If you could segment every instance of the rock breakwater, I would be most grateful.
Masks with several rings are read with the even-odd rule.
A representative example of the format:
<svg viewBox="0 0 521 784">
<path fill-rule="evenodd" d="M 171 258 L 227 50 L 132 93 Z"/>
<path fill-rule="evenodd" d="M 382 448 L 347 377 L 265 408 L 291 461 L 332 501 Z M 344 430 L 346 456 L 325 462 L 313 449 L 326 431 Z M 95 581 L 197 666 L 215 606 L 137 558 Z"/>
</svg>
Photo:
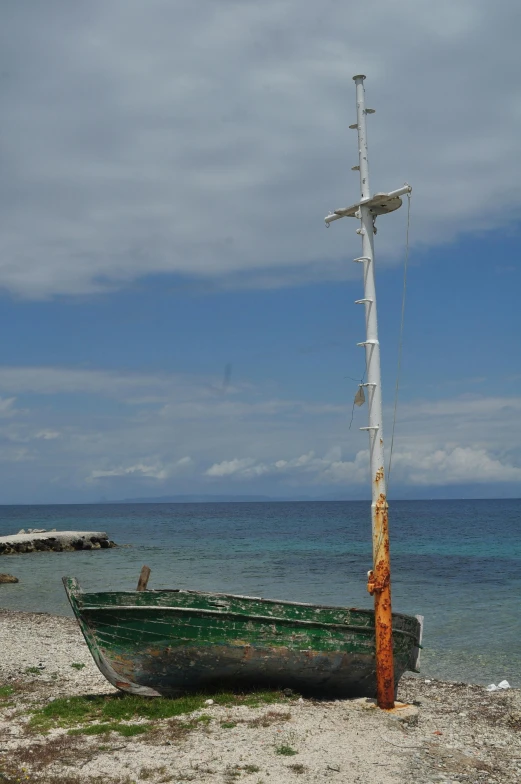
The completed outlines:
<svg viewBox="0 0 521 784">
<path fill-rule="evenodd" d="M 62 531 L 46 531 L 41 529 L 33 530 L 29 533 L 20 533 L 9 536 L 0 537 L 0 555 L 10 555 L 48 551 L 55 552 L 106 549 L 117 546 L 109 538 L 106 532 Z"/>
</svg>

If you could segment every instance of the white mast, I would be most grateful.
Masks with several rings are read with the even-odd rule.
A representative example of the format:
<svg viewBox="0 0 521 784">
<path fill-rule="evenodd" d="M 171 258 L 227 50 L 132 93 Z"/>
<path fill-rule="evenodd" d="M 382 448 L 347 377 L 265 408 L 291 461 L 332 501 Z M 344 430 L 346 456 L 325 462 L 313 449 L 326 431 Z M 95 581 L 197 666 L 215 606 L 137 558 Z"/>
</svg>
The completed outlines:
<svg viewBox="0 0 521 784">
<path fill-rule="evenodd" d="M 361 429 L 369 432 L 372 507 L 373 568 L 368 575 L 368 590 L 375 598 L 376 662 L 377 700 L 379 708 L 390 709 L 394 707 L 394 679 L 389 544 L 384 452 L 380 352 L 378 333 L 374 263 L 374 222 L 377 215 L 393 211 L 402 205 L 400 196 L 412 190 L 409 184 L 388 194 L 378 193 L 372 198 L 369 179 L 366 116 L 374 111 L 365 107 L 364 75 L 353 76 L 356 85 L 357 123 L 350 127 L 358 130 L 359 163 L 360 179 L 360 201 L 348 208 L 337 210 L 325 218 L 326 224 L 343 217 L 357 217 L 362 224 L 356 232 L 362 236 L 362 256 L 354 260 L 363 265 L 364 277 L 364 298 L 355 302 L 365 306 L 366 339 L 357 345 L 365 347 L 368 409 L 368 426 Z"/>
</svg>

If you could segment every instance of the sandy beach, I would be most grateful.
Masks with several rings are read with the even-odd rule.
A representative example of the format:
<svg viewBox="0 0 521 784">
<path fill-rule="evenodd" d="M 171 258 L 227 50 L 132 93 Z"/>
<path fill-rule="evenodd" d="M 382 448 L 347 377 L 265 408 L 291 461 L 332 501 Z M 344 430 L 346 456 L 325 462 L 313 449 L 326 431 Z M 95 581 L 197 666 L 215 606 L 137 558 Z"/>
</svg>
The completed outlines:
<svg viewBox="0 0 521 784">
<path fill-rule="evenodd" d="M 512 784 L 521 780 L 521 692 L 513 689 L 489 692 L 484 687 L 407 677 L 400 683 L 399 700 L 412 706 L 390 716 L 374 708 L 370 701 L 306 701 L 297 695 L 272 695 L 267 703 L 237 698 L 230 704 L 206 703 L 184 715 L 148 721 L 138 716 L 92 730 L 103 720 L 78 716 L 61 720 L 49 719 L 49 706 L 75 706 L 79 697 L 92 695 L 95 704 L 124 704 L 94 665 L 75 620 L 45 614 L 0 611 L 0 780 L 5 784 L 22 780 L 70 784 L 97 782 L 127 784 L 134 782 L 240 782 L 315 782 L 328 780 L 345 783 L 370 781 L 386 784 L 402 782 L 457 782 Z"/>
</svg>

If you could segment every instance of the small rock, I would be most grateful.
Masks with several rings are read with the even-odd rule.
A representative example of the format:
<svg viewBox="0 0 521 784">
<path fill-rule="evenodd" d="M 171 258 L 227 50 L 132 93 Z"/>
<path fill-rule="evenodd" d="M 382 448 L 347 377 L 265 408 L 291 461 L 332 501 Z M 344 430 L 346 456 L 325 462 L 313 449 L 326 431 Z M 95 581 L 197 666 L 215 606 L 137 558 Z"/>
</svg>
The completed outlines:
<svg viewBox="0 0 521 784">
<path fill-rule="evenodd" d="M 26 534 L 26 533 L 25 529 L 21 529 L 18 533 L 18 535 L 22 535 Z"/>
<path fill-rule="evenodd" d="M 3 583 L 18 583 L 19 579 L 16 577 L 12 575 L 8 574 L 0 574 L 0 584 Z"/>
<path fill-rule="evenodd" d="M 214 704 L 214 700 L 212 699 L 207 699 L 205 702 L 206 705 L 212 705 Z"/>
</svg>

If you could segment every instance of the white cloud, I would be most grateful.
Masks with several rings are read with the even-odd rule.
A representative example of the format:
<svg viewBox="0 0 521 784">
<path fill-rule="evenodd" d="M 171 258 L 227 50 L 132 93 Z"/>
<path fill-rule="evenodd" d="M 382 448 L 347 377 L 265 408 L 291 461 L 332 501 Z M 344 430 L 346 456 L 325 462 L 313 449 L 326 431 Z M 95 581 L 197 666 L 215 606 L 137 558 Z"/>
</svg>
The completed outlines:
<svg viewBox="0 0 521 784">
<path fill-rule="evenodd" d="M 251 458 L 244 458 L 242 459 L 235 459 L 213 464 L 206 472 L 206 476 L 217 477 L 230 476 L 238 474 L 241 475 L 251 467 L 255 462 L 255 460 Z"/>
<path fill-rule="evenodd" d="M 16 401 L 16 397 L 4 398 L 0 397 L 0 418 L 8 418 L 12 417 L 19 412 L 15 409 L 14 405 Z"/>
<path fill-rule="evenodd" d="M 17 412 L 0 420 L 0 452 L 3 469 L 0 479 L 0 492 L 6 501 L 27 500 L 28 475 L 21 463 L 31 460 L 30 483 L 35 500 L 97 498 L 100 489 L 114 497 L 139 495 L 142 487 L 154 486 L 168 493 L 204 492 L 207 487 L 218 487 L 220 492 L 258 492 L 279 495 L 295 492 L 320 495 L 331 490 L 366 493 L 369 487 L 367 437 L 356 428 L 365 418 L 365 411 L 356 412 L 354 426 L 348 430 L 351 407 L 334 402 L 277 398 L 270 387 L 237 386 L 229 396 L 212 378 L 169 374 L 140 374 L 81 369 L 19 367 L 0 369 L 0 393 L 12 395 L 0 399 L 0 410 Z M 394 447 L 391 487 L 419 488 L 486 483 L 499 487 L 521 483 L 521 396 L 463 396 L 434 401 L 425 400 L 405 402 L 400 406 Z M 15 410 L 15 395 L 30 395 L 30 407 Z M 12 495 L 17 488 L 23 488 L 23 498 Z M 66 407 L 62 404 L 64 391 L 69 396 Z M 114 417 L 114 401 L 120 404 Z"/>
<path fill-rule="evenodd" d="M 96 469 L 91 472 L 90 479 L 97 479 L 107 477 L 118 477 L 123 476 L 136 475 L 158 479 L 165 479 L 168 475 L 167 471 L 159 464 L 155 464 L 151 465 L 143 463 L 138 464 L 125 467 L 121 466 L 105 470 Z"/>
<path fill-rule="evenodd" d="M 414 485 L 444 485 L 490 483 L 521 482 L 521 466 L 516 466 L 489 453 L 486 449 L 469 447 L 449 447 L 442 449 L 437 449 L 431 452 L 425 450 L 412 453 L 397 453 L 393 459 L 394 467 L 400 471 L 405 480 Z"/>
<path fill-rule="evenodd" d="M 154 463 L 140 462 L 136 464 L 128 466 L 122 466 L 106 469 L 96 469 L 92 471 L 86 481 L 91 481 L 104 478 L 137 476 L 157 480 L 164 480 L 194 466 L 194 462 L 191 457 L 186 456 L 169 465 L 165 465 L 158 461 Z"/>
<path fill-rule="evenodd" d="M 221 286 L 275 286 L 353 274 L 344 261 L 359 248 L 353 225 L 338 225 L 326 233 L 321 220 L 327 211 L 353 201 L 359 186 L 349 170 L 356 158 L 356 139 L 346 128 L 354 119 L 352 73 L 367 72 L 368 101 L 378 109 L 369 126 L 374 189 L 396 188 L 406 179 L 414 185 L 413 236 L 418 244 L 447 242 L 459 232 L 491 229 L 519 214 L 521 186 L 515 165 L 521 128 L 520 48 L 518 44 L 518 4 L 512 0 L 485 3 L 414 0 L 368 0 L 363 4 L 305 0 L 223 1 L 118 0 L 71 4 L 51 0 L 27 9 L 15 2 L 3 13 L 2 140 L 4 151 L 0 245 L 0 285 L 21 296 L 36 297 L 110 290 L 144 275 L 170 273 L 212 281 Z M 403 217 L 382 218 L 379 248 L 391 257 L 403 243 Z"/>
<path fill-rule="evenodd" d="M 425 447 L 405 452 L 395 452 L 393 456 L 393 481 L 397 478 L 401 484 L 420 486 L 521 482 L 521 467 L 502 460 L 481 448 L 447 446 L 430 451 Z M 319 457 L 313 453 L 288 460 L 282 459 L 270 463 L 258 462 L 253 458 L 238 458 L 213 464 L 206 472 L 207 476 L 218 478 L 230 478 L 247 480 L 265 475 L 284 475 L 285 479 L 297 479 L 304 477 L 306 482 L 315 485 L 346 486 L 363 485 L 369 482 L 369 450 L 360 450 L 352 460 L 335 459 L 330 455 Z"/>
<path fill-rule="evenodd" d="M 323 457 L 316 456 L 313 451 L 290 459 L 281 459 L 268 462 L 258 462 L 252 457 L 221 461 L 212 465 L 206 472 L 207 476 L 220 478 L 225 477 L 232 477 L 243 480 L 247 480 L 267 475 L 273 476 L 278 475 L 290 480 L 305 475 L 307 480 L 314 484 L 337 484 L 345 482 L 351 485 L 363 482 L 368 477 L 368 452 L 365 450 L 358 453 L 353 461 L 342 461 L 340 448 L 336 447 Z"/>
</svg>

